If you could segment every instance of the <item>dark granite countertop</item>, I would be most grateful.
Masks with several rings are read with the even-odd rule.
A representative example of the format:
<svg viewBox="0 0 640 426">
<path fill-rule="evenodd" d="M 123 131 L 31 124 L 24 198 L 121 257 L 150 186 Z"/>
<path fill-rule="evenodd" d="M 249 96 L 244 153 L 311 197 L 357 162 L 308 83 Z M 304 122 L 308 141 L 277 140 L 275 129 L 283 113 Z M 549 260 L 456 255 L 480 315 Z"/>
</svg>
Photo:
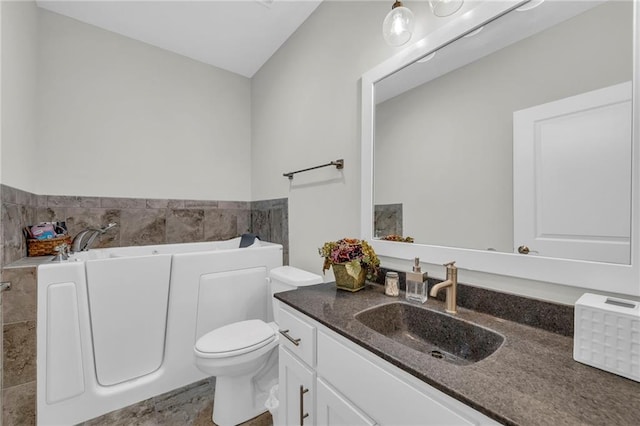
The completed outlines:
<svg viewBox="0 0 640 426">
<path fill-rule="evenodd" d="M 362 291 L 351 293 L 337 290 L 334 284 L 327 283 L 276 294 L 276 298 L 423 381 L 494 419 L 509 425 L 640 425 L 640 383 L 573 361 L 573 338 L 466 309 L 460 307 L 457 317 L 494 330 L 505 337 L 503 345 L 487 358 L 470 365 L 455 365 L 402 345 L 370 329 L 355 319 L 355 313 L 380 305 L 395 302 L 404 302 L 404 292 L 397 298 L 385 296 L 383 286 L 368 283 Z M 444 313 L 443 302 L 429 298 L 424 307 Z"/>
</svg>

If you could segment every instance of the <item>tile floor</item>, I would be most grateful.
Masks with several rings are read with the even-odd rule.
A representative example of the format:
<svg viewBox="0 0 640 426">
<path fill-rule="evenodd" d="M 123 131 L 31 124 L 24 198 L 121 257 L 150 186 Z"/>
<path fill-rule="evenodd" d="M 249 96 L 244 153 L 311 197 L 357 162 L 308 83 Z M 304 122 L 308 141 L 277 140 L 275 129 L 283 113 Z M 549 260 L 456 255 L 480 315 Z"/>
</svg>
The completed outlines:
<svg viewBox="0 0 640 426">
<path fill-rule="evenodd" d="M 115 411 L 85 422 L 77 426 L 215 426 L 212 420 L 213 397 L 214 379 L 206 379 L 176 391 L 169 392 L 143 401 L 120 410 Z M 242 424 L 242 426 L 273 426 L 271 415 L 267 412 Z"/>
</svg>

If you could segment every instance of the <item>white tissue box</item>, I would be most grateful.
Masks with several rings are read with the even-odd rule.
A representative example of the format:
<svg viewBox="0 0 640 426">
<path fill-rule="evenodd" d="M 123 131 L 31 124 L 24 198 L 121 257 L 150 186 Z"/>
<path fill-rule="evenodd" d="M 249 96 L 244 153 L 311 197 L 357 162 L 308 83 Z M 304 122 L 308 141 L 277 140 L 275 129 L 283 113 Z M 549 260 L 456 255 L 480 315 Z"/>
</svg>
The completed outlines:
<svg viewBox="0 0 640 426">
<path fill-rule="evenodd" d="M 592 294 L 586 293 L 575 303 L 574 346 L 573 356 L 576 361 L 640 382 L 640 303 L 633 301 Z"/>
</svg>

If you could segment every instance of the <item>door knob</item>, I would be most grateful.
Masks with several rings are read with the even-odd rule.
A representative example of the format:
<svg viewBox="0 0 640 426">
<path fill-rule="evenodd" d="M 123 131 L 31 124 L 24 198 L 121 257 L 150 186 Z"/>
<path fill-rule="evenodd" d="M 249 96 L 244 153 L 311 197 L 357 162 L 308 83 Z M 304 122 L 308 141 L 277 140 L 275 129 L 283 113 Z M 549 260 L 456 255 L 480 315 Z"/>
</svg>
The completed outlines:
<svg viewBox="0 0 640 426">
<path fill-rule="evenodd" d="M 522 245 L 518 247 L 518 253 L 522 254 L 537 253 L 539 252 L 532 250 L 530 250 L 530 248 L 528 246 Z"/>
</svg>

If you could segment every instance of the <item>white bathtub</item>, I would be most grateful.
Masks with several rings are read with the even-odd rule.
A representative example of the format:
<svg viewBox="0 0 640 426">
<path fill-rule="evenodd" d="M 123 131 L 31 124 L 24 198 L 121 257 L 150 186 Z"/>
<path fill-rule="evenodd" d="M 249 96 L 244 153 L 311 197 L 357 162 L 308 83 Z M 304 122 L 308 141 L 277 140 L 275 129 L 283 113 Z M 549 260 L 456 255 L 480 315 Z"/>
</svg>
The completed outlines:
<svg viewBox="0 0 640 426">
<path fill-rule="evenodd" d="M 193 345 L 200 336 L 219 326 L 246 319 L 272 320 L 268 283 L 269 270 L 282 264 L 282 245 L 261 242 L 249 248 L 238 249 L 240 238 L 230 241 L 99 249 L 78 254 L 65 262 L 40 265 L 38 271 L 37 376 L 37 418 L 40 425 L 64 425 L 78 423 L 199 380 L 206 376 L 194 366 Z"/>
</svg>

